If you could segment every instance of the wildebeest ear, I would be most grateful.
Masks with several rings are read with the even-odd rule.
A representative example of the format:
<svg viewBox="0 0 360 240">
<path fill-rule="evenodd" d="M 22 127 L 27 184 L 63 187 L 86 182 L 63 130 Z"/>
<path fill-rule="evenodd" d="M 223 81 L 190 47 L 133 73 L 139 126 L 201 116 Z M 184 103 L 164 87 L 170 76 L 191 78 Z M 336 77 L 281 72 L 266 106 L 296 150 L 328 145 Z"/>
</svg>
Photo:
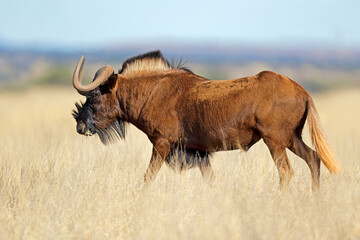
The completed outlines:
<svg viewBox="0 0 360 240">
<path fill-rule="evenodd" d="M 118 76 L 117 74 L 112 74 L 109 78 L 106 84 L 110 91 L 111 91 L 115 88 L 117 84 L 117 80 Z"/>
<path fill-rule="evenodd" d="M 112 74 L 104 84 L 99 86 L 99 88 L 102 94 L 110 92 L 114 90 L 115 88 L 116 90 L 117 82 L 117 74 Z"/>
</svg>

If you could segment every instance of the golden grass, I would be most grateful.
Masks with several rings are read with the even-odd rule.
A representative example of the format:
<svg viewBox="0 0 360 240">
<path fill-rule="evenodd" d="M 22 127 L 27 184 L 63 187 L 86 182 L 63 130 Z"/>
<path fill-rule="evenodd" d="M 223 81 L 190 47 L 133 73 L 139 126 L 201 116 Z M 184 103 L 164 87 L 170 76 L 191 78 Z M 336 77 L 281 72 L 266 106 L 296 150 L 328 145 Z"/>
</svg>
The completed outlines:
<svg viewBox="0 0 360 240">
<path fill-rule="evenodd" d="M 10 93 L 0 93 L 0 239 L 7 239 L 359 239 L 360 233 L 360 90 L 354 90 L 330 93 L 314 97 L 324 129 L 343 167 L 341 175 L 331 175 L 322 164 L 321 179 L 321 193 L 312 194 L 310 172 L 304 161 L 288 152 L 295 174 L 287 191 L 280 193 L 277 171 L 262 141 L 257 144 L 246 153 L 237 151 L 217 153 L 211 162 L 217 178 L 212 189 L 203 182 L 198 168 L 179 174 L 164 166 L 151 186 L 147 190 L 142 189 L 143 176 L 151 154 L 151 146 L 145 135 L 133 127 L 128 132 L 127 139 L 107 147 L 103 146 L 97 137 L 86 138 L 76 134 L 75 123 L 70 114 L 75 100 L 82 99 L 73 89 L 39 89 L 26 92 Z M 303 132 L 308 141 L 308 129 Z"/>
</svg>

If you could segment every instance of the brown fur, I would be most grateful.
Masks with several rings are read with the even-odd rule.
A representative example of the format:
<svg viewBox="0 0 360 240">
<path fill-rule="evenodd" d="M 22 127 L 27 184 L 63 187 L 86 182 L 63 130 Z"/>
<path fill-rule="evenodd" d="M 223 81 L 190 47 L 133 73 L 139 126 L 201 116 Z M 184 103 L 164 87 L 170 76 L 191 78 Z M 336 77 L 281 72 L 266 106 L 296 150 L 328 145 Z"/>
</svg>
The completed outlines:
<svg viewBox="0 0 360 240">
<path fill-rule="evenodd" d="M 281 188 L 285 187 L 289 184 L 293 171 L 286 154 L 286 148 L 288 148 L 307 162 L 311 171 L 314 191 L 319 188 L 320 159 L 333 174 L 339 172 L 340 167 L 324 137 L 320 130 L 315 108 L 311 97 L 300 85 L 286 77 L 273 72 L 265 71 L 254 76 L 224 81 L 212 81 L 194 74 L 188 71 L 169 67 L 167 62 L 161 63 L 161 59 L 145 59 L 131 62 L 125 71 L 113 75 L 107 85 L 108 91 L 103 91 L 98 102 L 98 109 L 94 116 L 95 126 L 98 120 L 103 128 L 108 124 L 119 119 L 131 123 L 146 134 L 154 147 L 150 163 L 145 175 L 145 181 L 152 180 L 173 149 L 178 148 L 205 153 L 200 159 L 207 159 L 208 154 L 217 151 L 237 149 L 248 149 L 262 138 L 268 147 L 279 172 Z M 301 133 L 307 117 L 310 123 L 311 133 L 317 152 L 310 149 L 301 139 Z M 204 161 L 199 167 L 205 179 L 213 180 L 214 176 L 209 160 Z"/>
</svg>

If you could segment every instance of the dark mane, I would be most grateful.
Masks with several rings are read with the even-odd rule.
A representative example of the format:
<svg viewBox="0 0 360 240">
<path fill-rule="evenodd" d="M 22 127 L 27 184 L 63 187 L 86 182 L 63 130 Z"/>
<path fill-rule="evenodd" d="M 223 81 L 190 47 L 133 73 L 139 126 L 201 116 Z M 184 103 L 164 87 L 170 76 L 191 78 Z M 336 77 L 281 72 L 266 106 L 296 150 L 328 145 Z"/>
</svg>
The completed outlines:
<svg viewBox="0 0 360 240">
<path fill-rule="evenodd" d="M 80 103 L 76 102 L 75 101 L 76 110 L 75 108 L 72 112 L 72 116 L 73 116 L 75 120 L 78 119 L 79 116 L 81 111 L 82 111 L 84 104 L 81 100 Z"/>
<path fill-rule="evenodd" d="M 128 59 L 123 63 L 122 68 L 119 72 L 121 74 L 125 72 L 129 67 L 137 62 L 145 60 L 147 60 L 152 61 L 150 60 L 161 62 L 165 68 L 172 69 L 181 69 L 189 72 L 192 73 L 188 68 L 184 67 L 184 63 L 181 58 L 180 61 L 171 63 L 166 59 L 163 56 L 160 50 L 155 50 L 157 51 L 154 51 L 139 55 Z"/>
<path fill-rule="evenodd" d="M 193 74 L 193 73 L 186 65 L 187 62 L 185 61 L 181 58 L 180 59 L 176 61 L 172 61 L 171 64 L 172 67 L 176 69 L 180 69 L 188 72 Z"/>
<path fill-rule="evenodd" d="M 119 120 L 111 123 L 108 127 L 104 129 L 96 128 L 96 130 L 95 130 L 99 137 L 102 143 L 105 145 L 112 143 L 120 139 L 124 139 L 125 137 L 127 127 L 127 123 L 121 120 Z"/>
</svg>

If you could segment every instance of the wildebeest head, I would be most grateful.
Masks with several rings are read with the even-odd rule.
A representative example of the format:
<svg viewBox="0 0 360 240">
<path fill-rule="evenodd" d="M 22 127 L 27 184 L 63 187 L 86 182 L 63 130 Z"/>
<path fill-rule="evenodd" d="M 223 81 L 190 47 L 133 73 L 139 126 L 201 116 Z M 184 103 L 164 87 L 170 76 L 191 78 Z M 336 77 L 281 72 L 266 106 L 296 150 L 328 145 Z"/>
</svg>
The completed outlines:
<svg viewBox="0 0 360 240">
<path fill-rule="evenodd" d="M 125 122 L 119 119 L 120 107 L 118 101 L 116 89 L 117 89 L 118 74 L 114 74 L 113 68 L 108 65 L 101 68 L 95 74 L 93 82 L 88 85 L 83 85 L 81 82 L 81 76 L 85 60 L 82 56 L 75 69 L 73 77 L 73 86 L 80 94 L 86 96 L 86 102 L 75 103 L 76 108 L 72 114 L 77 123 L 76 129 L 79 134 L 90 136 L 97 133 L 104 145 L 120 138 L 124 138 L 125 134 Z"/>
</svg>

